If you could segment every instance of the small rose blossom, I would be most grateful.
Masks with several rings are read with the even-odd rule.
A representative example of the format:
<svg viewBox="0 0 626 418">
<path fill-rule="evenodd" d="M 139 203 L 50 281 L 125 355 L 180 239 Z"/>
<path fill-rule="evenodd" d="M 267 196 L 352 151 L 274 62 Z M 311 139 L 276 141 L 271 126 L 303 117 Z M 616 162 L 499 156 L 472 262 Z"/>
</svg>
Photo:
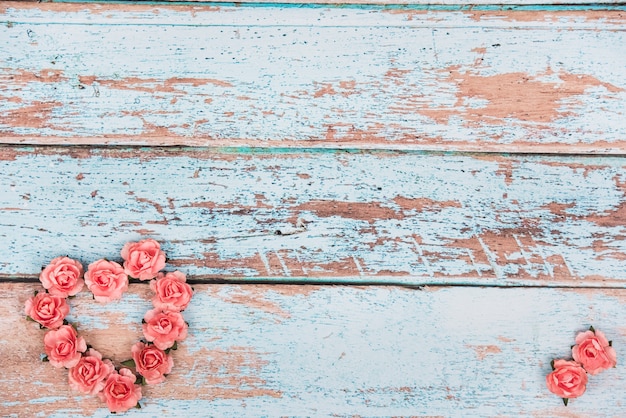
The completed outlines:
<svg viewBox="0 0 626 418">
<path fill-rule="evenodd" d="M 574 361 L 560 359 L 554 361 L 554 370 L 546 376 L 546 381 L 549 391 L 564 399 L 576 398 L 580 396 L 585 392 L 588 379 L 587 374 L 580 364 Z"/>
<path fill-rule="evenodd" d="M 46 288 L 51 295 L 65 298 L 69 296 L 73 296 L 82 290 L 84 284 L 83 277 L 83 267 L 79 262 L 68 257 L 57 257 L 51 261 L 49 265 L 44 268 L 40 275 L 40 280 L 44 288 Z"/>
<path fill-rule="evenodd" d="M 75 366 L 81 358 L 81 353 L 87 349 L 85 341 L 83 337 L 78 337 L 75 329 L 69 325 L 63 325 L 56 330 L 52 330 L 47 332 L 44 337 L 44 349 L 49 361 L 53 366 L 58 368 L 63 367 L 70 368 Z"/>
<path fill-rule="evenodd" d="M 68 376 L 70 386 L 75 390 L 87 394 L 95 395 L 105 387 L 105 383 L 109 375 L 114 372 L 115 368 L 111 360 L 107 359 L 103 360 L 101 354 L 95 350 L 90 348 L 86 352 L 75 366 L 69 369 Z"/>
<path fill-rule="evenodd" d="M 114 413 L 120 412 L 124 412 L 136 406 L 142 397 L 141 386 L 135 383 L 136 377 L 128 368 L 122 368 L 118 372 L 114 372 L 109 375 L 102 391 L 97 394 L 101 400 L 105 402 L 110 411 Z"/>
<path fill-rule="evenodd" d="M 122 294 L 128 289 L 128 277 L 123 267 L 119 264 L 113 261 L 102 259 L 90 264 L 85 274 L 85 283 L 94 296 L 95 300 L 101 303 L 107 303 L 121 298 Z"/>
<path fill-rule="evenodd" d="M 152 300 L 153 305 L 156 309 L 174 311 L 183 311 L 189 305 L 193 292 L 191 286 L 186 283 L 186 278 L 185 274 L 179 271 L 175 271 L 167 274 L 159 273 L 156 280 L 150 281 L 150 287 L 156 293 Z"/>
<path fill-rule="evenodd" d="M 147 384 L 157 384 L 165 381 L 165 375 L 171 372 L 173 365 L 173 360 L 171 355 L 167 354 L 162 350 L 153 345 L 148 345 L 138 341 L 131 350 L 137 372 L 143 376 Z"/>
<path fill-rule="evenodd" d="M 34 296 L 27 300 L 25 304 L 25 314 L 45 328 L 54 329 L 59 328 L 63 323 L 65 316 L 69 313 L 70 309 L 65 298 L 51 295 L 45 292 L 39 292 Z"/>
<path fill-rule="evenodd" d="M 584 332 L 579 333 L 576 338 L 576 344 L 572 348 L 572 353 L 573 359 L 581 364 L 588 373 L 595 375 L 616 365 L 616 351 L 610 346 L 608 341 L 603 332 L 593 330 L 589 330 Z"/>
<path fill-rule="evenodd" d="M 121 255 L 124 260 L 124 268 L 128 276 L 142 280 L 150 280 L 156 277 L 158 272 L 165 267 L 165 253 L 161 250 L 158 242 L 152 239 L 147 239 L 137 242 L 132 242 L 126 243 L 121 251 Z"/>
<path fill-rule="evenodd" d="M 187 335 L 187 325 L 181 313 L 179 312 L 162 311 L 157 309 L 149 310 L 145 315 L 143 326 L 143 333 L 147 341 L 153 342 L 156 347 L 162 350 L 165 350 L 173 346 L 176 341 L 181 341 L 185 339 Z"/>
</svg>

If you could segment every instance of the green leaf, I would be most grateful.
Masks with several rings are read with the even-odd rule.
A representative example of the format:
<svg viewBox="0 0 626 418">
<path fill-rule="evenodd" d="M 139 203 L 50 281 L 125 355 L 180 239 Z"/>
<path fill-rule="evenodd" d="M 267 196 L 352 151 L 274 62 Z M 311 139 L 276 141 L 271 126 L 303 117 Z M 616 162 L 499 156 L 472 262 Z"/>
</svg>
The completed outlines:
<svg viewBox="0 0 626 418">
<path fill-rule="evenodd" d="M 141 376 L 141 385 L 143 386 L 147 385 L 145 378 L 146 377 Z"/>
<path fill-rule="evenodd" d="M 568 404 L 568 400 L 570 399 L 566 398 L 562 398 L 563 400 L 564 405 L 567 406 Z"/>
<path fill-rule="evenodd" d="M 34 319 L 29 316 L 26 316 L 26 318 L 27 320 L 32 322 L 36 322 Z"/>
<path fill-rule="evenodd" d="M 126 367 L 134 368 L 136 367 L 136 363 L 135 363 L 134 359 L 130 359 L 128 360 L 122 361 L 121 364 Z"/>
<path fill-rule="evenodd" d="M 173 346 L 170 348 L 173 350 L 177 350 L 178 347 L 177 342 L 178 341 L 175 341 Z"/>
<path fill-rule="evenodd" d="M 594 332 L 595 335 L 595 330 L 593 326 L 590 326 L 589 329 L 590 331 Z"/>
<path fill-rule="evenodd" d="M 44 355 L 41 360 L 43 362 L 49 362 L 49 359 L 47 355 Z"/>
<path fill-rule="evenodd" d="M 613 347 L 612 346 L 612 340 L 611 340 L 608 342 L 609 346 Z"/>
<path fill-rule="evenodd" d="M 552 370 L 555 370 L 554 363 L 556 361 L 552 360 L 550 363 Z"/>
<path fill-rule="evenodd" d="M 76 295 L 71 295 L 73 296 L 68 296 L 68 299 L 75 299 L 76 297 Z"/>
<path fill-rule="evenodd" d="M 135 407 L 137 409 L 141 409 L 142 408 L 140 404 L 141 403 L 137 403 Z"/>
<path fill-rule="evenodd" d="M 36 289 L 34 292 L 34 296 L 37 296 L 38 292 L 39 293 Z"/>
</svg>

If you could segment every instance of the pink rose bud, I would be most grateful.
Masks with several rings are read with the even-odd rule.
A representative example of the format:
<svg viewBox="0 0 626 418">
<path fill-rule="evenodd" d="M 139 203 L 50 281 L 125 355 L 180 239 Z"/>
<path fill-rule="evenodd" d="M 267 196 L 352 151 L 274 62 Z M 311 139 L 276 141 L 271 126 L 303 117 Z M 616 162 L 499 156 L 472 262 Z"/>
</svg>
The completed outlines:
<svg viewBox="0 0 626 418">
<path fill-rule="evenodd" d="M 85 274 L 85 283 L 94 296 L 95 300 L 101 303 L 107 303 L 121 298 L 122 294 L 128 289 L 128 277 L 123 267 L 119 264 L 115 262 L 102 259 L 90 264 Z"/>
<path fill-rule="evenodd" d="M 63 325 L 56 330 L 52 330 L 47 332 L 44 337 L 44 349 L 49 361 L 53 366 L 58 368 L 63 367 L 70 368 L 75 366 L 79 361 L 83 353 L 87 348 L 84 338 L 78 336 L 75 329 L 69 325 Z"/>
<path fill-rule="evenodd" d="M 181 341 L 185 339 L 187 335 L 187 325 L 181 313 L 179 312 L 163 311 L 156 309 L 148 311 L 145 315 L 143 326 L 143 333 L 147 341 L 153 342 L 156 347 L 162 350 L 165 350 L 173 346 L 176 341 Z"/>
<path fill-rule="evenodd" d="M 89 349 L 79 361 L 76 366 L 69 369 L 68 377 L 70 386 L 75 390 L 87 394 L 93 395 L 103 390 L 106 381 L 109 375 L 115 371 L 113 363 L 108 359 L 102 360 L 102 355 L 94 349 Z"/>
<path fill-rule="evenodd" d="M 128 276 L 142 280 L 150 280 L 156 277 L 158 272 L 165 267 L 165 253 L 161 251 L 159 243 L 151 238 L 137 242 L 126 243 L 121 251 L 121 255 L 124 260 L 124 268 Z"/>
<path fill-rule="evenodd" d="M 604 334 L 600 331 L 589 330 L 578 334 L 576 338 L 576 344 L 572 349 L 572 353 L 573 359 L 581 364 L 588 373 L 595 375 L 616 365 L 616 352 L 610 345 Z"/>
<path fill-rule="evenodd" d="M 165 376 L 171 372 L 173 365 L 173 360 L 171 356 L 160 349 L 153 345 L 149 345 L 139 342 L 132 346 L 131 351 L 137 372 L 143 376 L 147 384 L 157 384 L 165 381 Z"/>
<path fill-rule="evenodd" d="M 123 368 L 118 372 L 114 372 L 109 375 L 102 391 L 97 394 L 101 400 L 105 402 L 110 411 L 114 413 L 127 411 L 131 408 L 136 407 L 139 401 L 142 397 L 141 386 L 136 384 L 135 385 L 136 377 L 128 368 Z"/>
<path fill-rule="evenodd" d="M 34 296 L 27 300 L 25 304 L 25 309 L 26 315 L 43 326 L 50 329 L 56 329 L 63 325 L 64 318 L 69 313 L 70 309 L 64 297 L 54 296 L 44 292 L 40 292 Z"/>
<path fill-rule="evenodd" d="M 554 394 L 564 399 L 576 398 L 580 396 L 585 392 L 588 379 L 587 374 L 580 364 L 574 361 L 569 361 L 561 359 L 553 361 L 554 369 L 546 378 L 547 388 Z"/>
<path fill-rule="evenodd" d="M 84 282 L 82 278 L 83 274 L 83 266 L 77 261 L 67 257 L 57 257 L 50 262 L 40 274 L 40 280 L 43 285 L 51 295 L 65 298 L 69 296 L 74 296 L 82 289 Z"/>
<path fill-rule="evenodd" d="M 153 305 L 156 309 L 172 311 L 183 311 L 189 305 L 193 292 L 191 286 L 186 283 L 186 277 L 184 273 L 175 270 L 175 272 L 164 274 L 160 272 L 157 276 L 157 280 L 150 281 L 150 288 L 154 291 L 155 295 L 152 300 Z"/>
</svg>

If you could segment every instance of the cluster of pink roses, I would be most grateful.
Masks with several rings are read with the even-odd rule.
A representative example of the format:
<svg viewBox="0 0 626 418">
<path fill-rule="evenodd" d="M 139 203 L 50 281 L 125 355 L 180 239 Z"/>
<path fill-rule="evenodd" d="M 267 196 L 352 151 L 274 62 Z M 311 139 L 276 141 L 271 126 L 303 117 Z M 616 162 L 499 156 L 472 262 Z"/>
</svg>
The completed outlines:
<svg viewBox="0 0 626 418">
<path fill-rule="evenodd" d="M 550 391 L 563 399 L 563 403 L 567 406 L 569 399 L 579 397 L 585 392 L 588 379 L 587 374 L 596 375 L 603 371 L 616 366 L 616 353 L 612 346 L 612 342 L 608 340 L 602 332 L 590 327 L 589 331 L 581 332 L 577 336 L 572 351 L 573 360 L 558 359 L 551 362 L 553 371 L 546 378 L 547 387 Z"/>
<path fill-rule="evenodd" d="M 142 398 L 141 386 L 136 384 L 138 379 L 143 384 L 155 384 L 163 382 L 173 366 L 173 360 L 169 352 L 176 347 L 177 342 L 186 339 L 188 326 L 181 313 L 189 305 L 193 292 L 184 274 L 178 271 L 167 273 L 160 272 L 165 266 L 165 255 L 157 241 L 149 239 L 138 242 L 127 243 L 122 250 L 123 265 L 104 259 L 91 263 L 84 275 L 81 263 L 68 257 L 57 257 L 41 271 L 40 280 L 46 291 L 38 292 L 24 303 L 27 318 L 39 323 L 41 328 L 49 328 L 44 337 L 45 359 L 55 367 L 69 369 L 68 378 L 72 389 L 88 394 L 97 394 L 107 405 L 111 412 L 122 412 L 134 407 L 139 407 L 138 401 Z M 154 308 L 145 314 L 142 327 L 145 341 L 136 342 L 131 349 L 132 359 L 122 362 L 122 367 L 116 368 L 110 359 L 104 359 L 100 353 L 86 344 L 84 338 L 79 336 L 75 328 L 65 320 L 70 310 L 67 298 L 76 295 L 86 284 L 97 302 L 104 303 L 119 299 L 128 288 L 129 279 L 150 280 L 150 288 L 155 292 L 152 301 Z M 129 368 L 134 368 L 137 374 L 133 373 Z"/>
</svg>

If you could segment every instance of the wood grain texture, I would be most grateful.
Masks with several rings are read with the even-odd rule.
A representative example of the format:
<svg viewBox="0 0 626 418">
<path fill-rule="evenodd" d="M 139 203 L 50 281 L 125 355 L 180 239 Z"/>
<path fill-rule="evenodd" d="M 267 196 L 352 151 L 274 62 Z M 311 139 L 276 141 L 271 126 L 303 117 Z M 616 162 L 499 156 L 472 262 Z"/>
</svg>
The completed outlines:
<svg viewBox="0 0 626 418">
<path fill-rule="evenodd" d="M 197 285 L 195 299 L 184 314 L 190 325 L 190 336 L 174 354 L 175 367 L 165 384 L 144 387 L 143 408 L 124 416 L 353 416 L 452 416 L 589 417 L 620 416 L 624 408 L 623 358 L 626 354 L 626 329 L 622 321 L 626 313 L 626 290 L 430 288 L 424 291 L 387 287 L 241 286 Z M 66 373 L 40 361 L 43 332 L 22 317 L 23 304 L 37 286 L 0 283 L 0 331 L 9 337 L 0 341 L 3 372 L 0 378 L 0 413 L 4 416 L 107 416 L 99 400 L 74 394 L 66 383 Z M 98 305 L 84 292 L 71 302 L 80 333 L 93 345 L 116 361 L 128 359 L 131 345 L 141 337 L 140 324 L 144 311 L 150 307 L 148 285 L 133 285 L 120 304 Z M 566 357 L 577 333 L 591 325 L 606 332 L 618 354 L 618 367 L 592 377 L 586 394 L 564 407 L 561 400 L 548 392 L 544 382 L 553 358 Z"/>
<path fill-rule="evenodd" d="M 48 4 L 0 2 L 0 134 L 0 142 L 16 144 L 117 144 L 290 147 L 383 148 L 479 151 L 624 153 L 626 141 L 626 56 L 618 47 L 626 44 L 626 16 L 624 10 L 570 10 L 508 11 L 486 10 L 444 11 L 405 8 L 268 6 L 262 7 L 134 5 L 122 4 Z"/>
<path fill-rule="evenodd" d="M 83 148 L 6 148 L 0 150 L 0 254 L 11 254 L 0 259 L 1 278 L 37 277 L 42 265 L 60 254 L 70 254 L 87 263 L 103 256 L 116 259 L 124 242 L 150 236 L 164 243 L 171 267 L 178 267 L 202 279 L 301 280 L 326 280 L 420 284 L 467 283 L 490 285 L 591 286 L 625 286 L 626 272 L 626 167 L 621 157 L 590 157 L 475 155 L 449 155 L 412 153 L 285 150 L 263 151 L 248 150 Z"/>
</svg>

